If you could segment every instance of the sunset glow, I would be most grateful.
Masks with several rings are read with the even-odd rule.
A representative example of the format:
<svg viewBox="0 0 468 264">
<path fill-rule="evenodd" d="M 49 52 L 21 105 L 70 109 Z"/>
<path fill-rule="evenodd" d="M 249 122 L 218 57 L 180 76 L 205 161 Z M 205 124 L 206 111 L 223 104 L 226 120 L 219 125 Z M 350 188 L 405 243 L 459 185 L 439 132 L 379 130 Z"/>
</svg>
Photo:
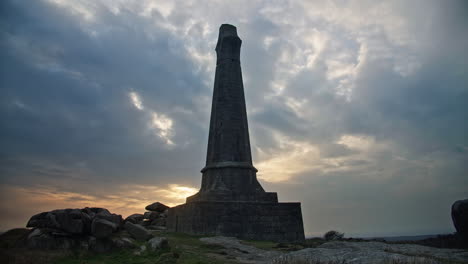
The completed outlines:
<svg viewBox="0 0 468 264">
<path fill-rule="evenodd" d="M 44 211 L 48 211 L 60 208 L 69 208 L 100 207 L 109 209 L 113 213 L 121 214 L 124 217 L 136 213 L 143 213 L 145 206 L 154 202 L 158 201 L 170 206 L 174 206 L 185 202 L 185 198 L 194 194 L 198 191 L 196 188 L 174 184 L 163 186 L 126 185 L 118 186 L 112 190 L 104 190 L 105 194 L 84 194 L 84 192 L 66 192 L 50 186 L 39 186 L 26 187 L 7 185 L 0 185 L 3 201 L 0 205 L 0 212 L 8 213 L 8 215 L 14 214 L 18 217 L 14 222 L 9 220 L 4 214 L 0 219 L 1 224 L 0 229 L 11 228 L 12 226 L 25 225 L 30 216 Z M 18 211 L 18 207 L 24 210 Z"/>
</svg>

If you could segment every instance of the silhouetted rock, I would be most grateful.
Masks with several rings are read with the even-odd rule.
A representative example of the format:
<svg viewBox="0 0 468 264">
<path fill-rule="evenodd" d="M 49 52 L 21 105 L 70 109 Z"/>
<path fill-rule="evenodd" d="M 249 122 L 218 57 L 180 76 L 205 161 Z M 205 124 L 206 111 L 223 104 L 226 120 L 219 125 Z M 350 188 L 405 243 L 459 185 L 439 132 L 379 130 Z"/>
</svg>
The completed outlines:
<svg viewBox="0 0 468 264">
<path fill-rule="evenodd" d="M 149 219 L 149 217 L 151 213 L 152 212 L 145 212 L 144 215 L 144 219 Z"/>
<path fill-rule="evenodd" d="M 70 249 L 80 247 L 82 243 L 83 239 L 77 239 L 69 234 L 62 232 L 58 230 L 47 228 L 36 228 L 29 234 L 26 243 L 27 248 L 40 249 Z"/>
<path fill-rule="evenodd" d="M 103 253 L 111 251 L 113 248 L 113 242 L 112 240 L 108 238 L 104 238 L 100 239 L 95 237 L 89 237 L 88 243 L 89 245 L 89 249 L 95 252 L 99 253 Z"/>
<path fill-rule="evenodd" d="M 94 219 L 102 219 L 114 223 L 117 228 L 115 231 L 121 226 L 123 221 L 121 215 L 113 214 L 104 208 L 84 208 L 82 209 L 60 209 L 37 214 L 31 217 L 27 224 L 27 227 L 44 228 L 50 228 L 60 230 L 70 234 L 92 234 L 92 223 Z"/>
<path fill-rule="evenodd" d="M 155 202 L 155 203 L 148 205 L 145 208 L 146 210 L 151 211 L 161 212 L 161 213 L 168 209 L 169 209 L 169 207 L 159 202 Z"/>
<path fill-rule="evenodd" d="M 144 220 L 144 215 L 142 214 L 133 214 L 131 215 L 126 218 L 125 217 L 125 222 L 130 222 L 134 224 L 140 223 L 140 222 Z"/>
<path fill-rule="evenodd" d="M 166 218 L 158 218 L 156 219 L 151 221 L 151 225 L 154 226 L 166 226 Z"/>
<path fill-rule="evenodd" d="M 128 232 L 118 232 L 123 226 L 123 220 L 121 215 L 114 214 L 105 208 L 88 207 L 81 209 L 61 209 L 40 213 L 31 217 L 26 226 L 35 228 L 27 233 L 19 240 L 16 246 L 20 247 L 25 246 L 32 249 L 78 249 L 91 250 L 97 252 L 106 252 L 118 248 L 133 248 L 136 246 L 133 239 L 129 237 L 130 235 L 141 240 L 147 240 L 152 236 L 147 230 L 138 225 L 134 225 L 129 221 L 143 221 L 143 214 L 136 214 L 128 217 L 128 223 L 133 226 L 128 227 Z"/>
<path fill-rule="evenodd" d="M 87 214 L 91 217 L 94 218 L 95 215 L 102 212 L 109 213 L 110 215 L 110 213 L 107 209 L 103 208 L 91 207 L 86 207 L 82 209 L 81 210 L 81 211 Z"/>
<path fill-rule="evenodd" d="M 145 219 L 151 220 L 150 221 L 158 218 L 161 213 L 154 211 L 150 211 L 152 212 L 146 212 L 144 216 L 145 216 Z"/>
<path fill-rule="evenodd" d="M 461 200 L 457 201 L 452 205 L 451 212 L 453 223 L 458 234 L 466 241 L 468 241 L 468 199 L 464 199 L 466 200 Z"/>
<path fill-rule="evenodd" d="M 146 229 L 142 226 L 137 224 L 133 224 L 130 222 L 126 222 L 124 226 L 128 233 L 135 239 L 145 241 L 152 237 L 151 233 Z"/>
<path fill-rule="evenodd" d="M 69 233 L 74 234 L 82 234 L 90 230 L 85 229 L 90 226 L 91 219 L 88 215 L 84 213 L 79 209 L 61 209 L 48 212 L 44 212 L 33 216 L 27 223 L 27 227 L 48 228 L 52 228 L 62 230 Z"/>
<path fill-rule="evenodd" d="M 110 213 L 108 210 L 103 210 L 95 215 L 94 218 L 97 219 L 103 219 L 111 222 L 115 224 L 117 227 L 118 229 L 121 225 L 122 227 L 123 220 L 121 215 L 114 214 Z"/>
<path fill-rule="evenodd" d="M 112 222 L 105 219 L 103 219 L 95 218 L 92 223 L 91 234 L 97 238 L 105 238 L 111 236 L 113 232 L 114 232 L 118 229 L 118 225 Z"/>
<path fill-rule="evenodd" d="M 142 222 L 138 223 L 140 225 L 146 227 L 150 225 L 151 225 L 151 221 L 147 219 L 143 220 Z"/>
</svg>

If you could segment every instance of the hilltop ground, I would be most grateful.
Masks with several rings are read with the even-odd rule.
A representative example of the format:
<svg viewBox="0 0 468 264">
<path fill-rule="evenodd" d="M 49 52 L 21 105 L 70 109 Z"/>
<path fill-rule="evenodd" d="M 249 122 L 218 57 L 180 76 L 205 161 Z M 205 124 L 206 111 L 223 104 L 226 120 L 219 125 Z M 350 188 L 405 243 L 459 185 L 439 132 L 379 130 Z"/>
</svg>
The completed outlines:
<svg viewBox="0 0 468 264">
<path fill-rule="evenodd" d="M 134 263 L 143 264 L 155 263 L 174 264 L 261 263 L 294 264 L 312 263 L 316 264 L 389 263 L 395 264 L 414 263 L 432 263 L 453 264 L 468 263 L 468 251 L 460 249 L 442 249 L 410 244 L 404 244 L 386 243 L 373 241 L 371 242 L 358 239 L 346 239 L 339 241 L 327 241 L 321 238 L 313 238 L 299 244 L 287 244 L 264 241 L 241 241 L 233 238 L 219 237 L 204 238 L 200 236 L 196 236 L 158 231 L 154 231 L 154 236 L 168 238 L 169 246 L 163 249 L 152 250 L 147 242 L 138 242 L 135 249 L 124 249 L 101 254 L 80 250 L 67 251 L 59 250 L 33 250 L 18 246 L 19 241 L 31 231 L 27 229 L 15 229 L 0 235 L 0 263 L 6 263 L 23 264 L 27 263 L 94 264 L 100 263 L 124 264 Z"/>
</svg>

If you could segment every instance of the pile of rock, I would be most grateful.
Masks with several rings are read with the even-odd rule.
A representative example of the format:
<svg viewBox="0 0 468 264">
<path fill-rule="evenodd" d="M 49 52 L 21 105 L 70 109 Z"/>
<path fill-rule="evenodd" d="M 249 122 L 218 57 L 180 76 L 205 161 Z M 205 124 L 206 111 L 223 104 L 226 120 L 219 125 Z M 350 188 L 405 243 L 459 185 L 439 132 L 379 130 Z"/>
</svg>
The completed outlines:
<svg viewBox="0 0 468 264">
<path fill-rule="evenodd" d="M 151 248 L 156 242 L 152 240 L 153 236 L 150 230 L 165 230 L 168 207 L 163 204 L 157 202 L 145 207 L 149 212 L 142 214 L 135 214 L 131 215 L 124 220 L 121 215 L 114 214 L 103 208 L 61 209 L 40 213 L 31 217 L 26 226 L 33 228 L 25 239 L 24 243 L 28 248 L 45 249 L 82 249 L 103 252 L 116 248 L 132 248 L 136 247 L 135 240 L 144 241 L 151 240 Z"/>
<path fill-rule="evenodd" d="M 113 214 L 106 209 L 102 208 L 89 208 L 88 207 L 81 209 L 62 209 L 45 212 L 32 216 L 28 222 L 26 227 L 43 228 L 47 228 L 74 235 L 80 235 L 87 234 L 92 235 L 98 238 L 102 238 L 109 237 L 114 232 L 115 232 L 121 228 L 123 221 L 121 215 Z"/>
<path fill-rule="evenodd" d="M 27 247 L 31 248 L 48 249 L 66 249 L 77 248 L 90 249 L 98 251 L 105 251 L 112 247 L 130 247 L 133 243 L 130 238 L 124 237 L 113 236 L 113 234 L 121 230 L 123 226 L 123 220 L 121 215 L 110 213 L 106 208 L 87 208 L 80 209 L 61 209 L 40 213 L 31 217 L 26 226 L 35 228 L 29 234 L 25 242 Z"/>
<path fill-rule="evenodd" d="M 129 216 L 125 219 L 125 223 L 129 223 L 136 224 L 143 226 L 148 229 L 155 230 L 166 230 L 166 223 L 167 215 L 169 207 L 159 202 L 156 202 L 144 207 L 148 211 L 143 214 L 133 214 Z"/>
</svg>

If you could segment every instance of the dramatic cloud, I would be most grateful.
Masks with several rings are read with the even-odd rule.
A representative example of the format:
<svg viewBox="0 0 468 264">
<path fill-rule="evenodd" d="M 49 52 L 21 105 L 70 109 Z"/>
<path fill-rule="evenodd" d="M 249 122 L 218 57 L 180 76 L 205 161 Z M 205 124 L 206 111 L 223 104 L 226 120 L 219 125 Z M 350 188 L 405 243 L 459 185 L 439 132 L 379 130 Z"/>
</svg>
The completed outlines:
<svg viewBox="0 0 468 264">
<path fill-rule="evenodd" d="M 468 7 L 465 1 L 245 1 L 129 1 L 46 0 L 32 1 L 8 0 L 0 3 L 0 119 L 0 182 L 1 186 L 0 229 L 24 225 L 29 216 L 40 211 L 64 207 L 103 206 L 124 215 L 142 211 L 145 204 L 158 200 L 175 206 L 198 189 L 205 160 L 218 28 L 223 23 L 235 24 L 243 43 L 241 57 L 254 163 L 263 186 L 269 191 L 279 191 L 280 201 L 301 201 L 307 235 L 319 235 L 333 228 L 351 235 L 395 235 L 451 232 L 450 207 L 454 200 L 468 197 L 468 143 L 468 63 L 467 46 Z"/>
</svg>

